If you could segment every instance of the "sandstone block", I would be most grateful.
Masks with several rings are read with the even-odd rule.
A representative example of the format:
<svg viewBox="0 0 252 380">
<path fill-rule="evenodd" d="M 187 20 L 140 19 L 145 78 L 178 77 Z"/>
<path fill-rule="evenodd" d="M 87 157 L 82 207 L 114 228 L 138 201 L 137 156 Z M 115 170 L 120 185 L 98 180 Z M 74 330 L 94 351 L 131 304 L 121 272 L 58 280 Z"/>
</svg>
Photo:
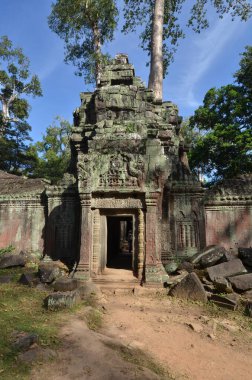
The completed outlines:
<svg viewBox="0 0 252 380">
<path fill-rule="evenodd" d="M 239 292 L 241 292 L 252 289 L 252 273 L 247 274 L 231 277 L 229 279 L 230 283 L 231 283 L 235 290 L 236 290 Z"/>
<path fill-rule="evenodd" d="M 20 266 L 21 267 L 25 266 L 26 262 L 25 258 L 23 255 L 17 254 L 5 253 L 7 254 L 3 254 L 0 258 L 0 269 L 1 269 Z"/>
<path fill-rule="evenodd" d="M 214 286 L 217 292 L 222 293 L 231 293 L 233 292 L 232 287 L 230 283 L 226 278 L 222 278 L 216 277 L 214 281 Z"/>
<path fill-rule="evenodd" d="M 44 262 L 39 265 L 39 268 L 38 272 L 41 282 L 46 283 L 52 283 L 55 279 L 60 277 L 61 276 L 61 272 L 59 267 L 57 266 L 52 262 Z"/>
<path fill-rule="evenodd" d="M 210 299 L 211 301 L 217 305 L 217 306 L 226 308 L 232 310 L 236 310 L 238 303 L 239 298 L 237 297 L 233 294 L 229 296 L 224 296 L 213 294 Z"/>
<path fill-rule="evenodd" d="M 70 292 L 56 292 L 52 294 L 51 294 L 44 300 L 44 304 L 47 309 L 51 311 L 55 311 L 67 308 L 70 308 L 77 304 L 80 300 L 80 297 L 77 291 L 72 291 Z"/>
<path fill-rule="evenodd" d="M 205 302 L 207 301 L 207 295 L 205 291 L 203 286 L 198 277 L 195 273 L 190 273 L 179 283 L 174 287 L 170 290 L 169 295 L 185 299 L 198 301 Z"/>
<path fill-rule="evenodd" d="M 35 273 L 25 273 L 21 275 L 18 282 L 23 285 L 34 286 L 38 285 L 40 282 L 38 275 Z"/>
<path fill-rule="evenodd" d="M 222 261 L 226 252 L 226 251 L 223 247 L 219 246 L 209 246 L 204 249 L 204 250 L 197 254 L 192 257 L 191 262 L 191 263 L 196 264 L 200 267 L 205 268 L 210 267 Z"/>
<path fill-rule="evenodd" d="M 38 342 L 39 339 L 37 334 L 31 333 L 21 332 L 13 335 L 14 341 L 12 344 L 12 346 L 16 349 L 21 351 L 25 351 L 29 349 L 31 345 Z"/>
<path fill-rule="evenodd" d="M 65 292 L 67 291 L 71 291 L 76 289 L 78 285 L 78 283 L 77 279 L 69 278 L 65 277 L 61 277 L 57 279 L 53 285 L 55 291 Z"/>
<path fill-rule="evenodd" d="M 180 264 L 178 269 L 180 270 L 184 270 L 188 272 L 189 273 L 193 272 L 194 270 L 194 264 L 188 261 L 184 261 Z"/>
<path fill-rule="evenodd" d="M 211 267 L 207 268 L 207 272 L 209 277 L 211 281 L 215 281 L 216 278 L 226 278 L 232 276 L 238 275 L 243 273 L 247 273 L 247 272 L 240 259 L 236 259 L 231 261 L 222 263 Z"/>
</svg>

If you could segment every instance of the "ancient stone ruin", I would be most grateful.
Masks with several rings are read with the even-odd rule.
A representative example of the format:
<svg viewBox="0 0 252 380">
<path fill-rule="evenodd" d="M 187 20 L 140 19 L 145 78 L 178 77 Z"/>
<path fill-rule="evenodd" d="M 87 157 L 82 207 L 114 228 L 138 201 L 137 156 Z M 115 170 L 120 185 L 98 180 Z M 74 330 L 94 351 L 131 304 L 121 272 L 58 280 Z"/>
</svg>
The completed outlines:
<svg viewBox="0 0 252 380">
<path fill-rule="evenodd" d="M 129 63 L 126 55 L 121 54 L 116 56 L 112 63 L 104 67 L 99 87 L 92 93 L 81 93 L 81 105 L 74 113 L 74 125 L 71 138 L 71 164 L 63 179 L 55 187 L 40 180 L 26 180 L 2 172 L 0 179 L 0 248 L 12 243 L 18 250 L 43 251 L 45 259 L 60 260 L 75 270 L 75 277 L 82 279 L 97 278 L 110 265 L 116 268 L 125 268 L 125 258 L 120 254 L 123 239 L 130 241 L 127 259 L 127 266 L 141 283 L 163 283 L 169 278 L 164 267 L 194 255 L 207 245 L 219 244 L 228 249 L 252 246 L 252 177 L 247 176 L 222 184 L 205 193 L 201 183 L 190 173 L 186 153 L 188 149 L 180 134 L 181 119 L 178 115 L 178 108 L 171 102 L 155 103 L 152 91 L 147 89 L 139 78 L 135 76 L 134 67 Z"/>
</svg>

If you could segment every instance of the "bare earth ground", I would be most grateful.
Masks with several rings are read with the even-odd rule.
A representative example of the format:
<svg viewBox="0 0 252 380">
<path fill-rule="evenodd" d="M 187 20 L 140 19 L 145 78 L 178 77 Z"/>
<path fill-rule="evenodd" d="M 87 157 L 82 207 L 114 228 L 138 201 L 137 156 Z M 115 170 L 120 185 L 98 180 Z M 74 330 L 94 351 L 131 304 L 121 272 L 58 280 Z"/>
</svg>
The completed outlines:
<svg viewBox="0 0 252 380">
<path fill-rule="evenodd" d="M 235 313 L 229 312 L 224 312 L 213 314 L 213 310 L 200 305 L 179 301 L 149 290 L 143 290 L 139 287 L 139 292 L 134 295 L 128 293 L 123 289 L 119 289 L 115 294 L 107 288 L 99 301 L 105 311 L 103 318 L 103 327 L 99 333 L 89 330 L 85 322 L 85 308 L 79 311 L 78 315 L 70 317 L 68 321 L 61 329 L 61 343 L 56 361 L 40 365 L 35 367 L 30 379 L 35 380 L 45 379 L 50 380 L 100 379 L 104 380 L 139 379 L 157 379 L 162 378 L 149 370 L 124 361 L 117 352 L 109 347 L 115 343 L 119 342 L 133 349 L 139 349 L 150 354 L 156 362 L 160 364 L 171 372 L 174 379 L 207 380 L 252 380 L 252 331 L 248 329 L 247 323 Z M 189 326 L 190 322 L 194 326 L 194 330 Z"/>
</svg>

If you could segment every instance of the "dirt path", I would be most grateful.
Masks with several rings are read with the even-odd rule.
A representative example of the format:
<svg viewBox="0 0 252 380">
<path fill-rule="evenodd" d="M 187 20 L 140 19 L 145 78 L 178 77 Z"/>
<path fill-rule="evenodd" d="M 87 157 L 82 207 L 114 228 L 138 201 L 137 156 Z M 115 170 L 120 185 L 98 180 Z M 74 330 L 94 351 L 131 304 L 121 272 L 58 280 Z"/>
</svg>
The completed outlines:
<svg viewBox="0 0 252 380">
<path fill-rule="evenodd" d="M 136 295 L 130 295 L 120 291 L 115 295 L 107 292 L 101 303 L 105 309 L 103 329 L 100 333 L 89 330 L 84 321 L 84 309 L 79 312 L 77 316 L 71 317 L 61 332 L 61 344 L 56 361 L 35 368 L 30 379 L 37 380 L 44 378 L 50 380 L 99 379 L 106 380 L 137 379 L 141 380 L 162 378 L 149 370 L 125 361 L 112 347 L 119 342 L 133 350 L 139 349 L 149 354 L 171 372 L 176 380 L 180 379 L 201 380 L 250 380 L 252 371 L 252 333 L 243 327 L 243 320 L 232 313 L 218 315 L 213 318 L 199 306 L 182 302 L 161 296 L 140 294 Z M 188 324 L 192 324 L 193 330 Z"/>
<path fill-rule="evenodd" d="M 251 380 L 252 368 L 252 332 L 246 331 L 241 327 L 242 319 L 228 320 L 225 314 L 216 318 L 207 317 L 204 311 L 199 306 L 181 302 L 165 297 L 158 298 L 154 297 L 121 295 L 121 296 L 109 296 L 108 313 L 105 317 L 105 324 L 104 331 L 112 337 L 116 337 L 124 343 L 134 347 L 138 347 L 150 353 L 154 358 L 172 371 L 176 379 L 207 380 L 236 380 L 240 379 Z M 227 316 L 232 317 L 232 313 L 228 312 Z M 188 324 L 192 324 L 193 330 Z"/>
</svg>

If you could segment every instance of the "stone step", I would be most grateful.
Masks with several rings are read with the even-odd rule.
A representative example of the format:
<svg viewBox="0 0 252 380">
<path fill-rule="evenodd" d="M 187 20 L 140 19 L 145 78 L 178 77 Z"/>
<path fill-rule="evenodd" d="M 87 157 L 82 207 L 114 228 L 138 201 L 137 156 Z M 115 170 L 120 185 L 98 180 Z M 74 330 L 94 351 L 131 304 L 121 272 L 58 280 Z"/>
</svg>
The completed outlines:
<svg viewBox="0 0 252 380">
<path fill-rule="evenodd" d="M 139 296 L 150 295 L 160 293 L 167 295 L 167 289 L 163 288 L 164 287 L 160 288 L 159 286 L 151 286 L 145 287 L 147 286 L 142 286 L 137 282 L 128 283 L 122 282 L 110 281 L 106 281 L 102 282 L 98 281 L 94 281 L 100 288 L 102 293 L 106 294 L 123 295 L 129 294 Z"/>
</svg>

